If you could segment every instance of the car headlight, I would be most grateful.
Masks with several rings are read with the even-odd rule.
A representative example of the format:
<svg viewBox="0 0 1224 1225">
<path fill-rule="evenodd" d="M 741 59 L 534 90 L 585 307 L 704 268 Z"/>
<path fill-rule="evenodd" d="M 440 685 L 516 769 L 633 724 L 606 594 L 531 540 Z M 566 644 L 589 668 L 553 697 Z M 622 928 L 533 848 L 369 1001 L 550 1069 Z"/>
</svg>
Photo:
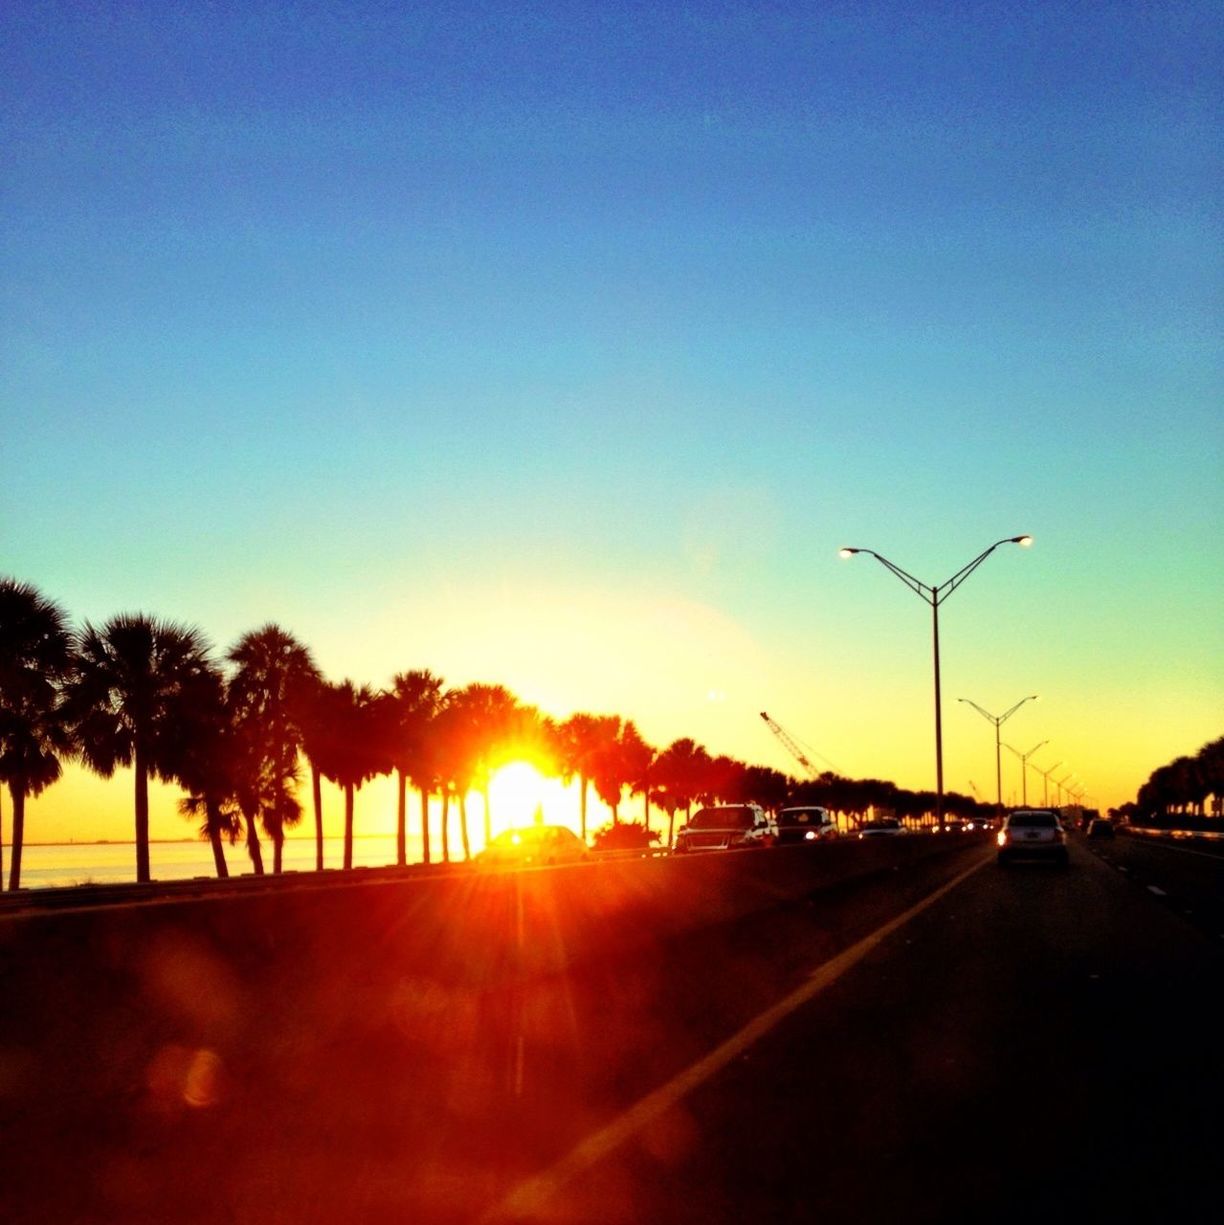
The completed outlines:
<svg viewBox="0 0 1224 1225">
<path fill-rule="evenodd" d="M 804 833 L 804 839 L 810 841 L 816 839 L 817 835 L 815 831 L 809 830 Z"/>
</svg>

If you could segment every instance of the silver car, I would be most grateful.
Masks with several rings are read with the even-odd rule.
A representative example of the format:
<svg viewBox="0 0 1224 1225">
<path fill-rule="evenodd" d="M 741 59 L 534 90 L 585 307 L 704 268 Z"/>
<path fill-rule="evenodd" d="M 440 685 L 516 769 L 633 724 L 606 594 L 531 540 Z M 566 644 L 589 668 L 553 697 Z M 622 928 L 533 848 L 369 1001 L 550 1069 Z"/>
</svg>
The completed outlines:
<svg viewBox="0 0 1224 1225">
<path fill-rule="evenodd" d="M 1017 810 L 1007 817 L 1003 827 L 996 836 L 997 846 L 997 863 L 1002 867 L 1020 858 L 1052 861 L 1066 867 L 1069 861 L 1065 832 L 1056 812 L 1049 810 Z"/>
</svg>

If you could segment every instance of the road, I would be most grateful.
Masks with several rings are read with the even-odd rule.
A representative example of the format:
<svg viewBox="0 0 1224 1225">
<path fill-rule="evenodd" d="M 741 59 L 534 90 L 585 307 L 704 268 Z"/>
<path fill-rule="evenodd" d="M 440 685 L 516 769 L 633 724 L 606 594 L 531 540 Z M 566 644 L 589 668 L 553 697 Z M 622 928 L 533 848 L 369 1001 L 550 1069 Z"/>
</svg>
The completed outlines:
<svg viewBox="0 0 1224 1225">
<path fill-rule="evenodd" d="M 49 1063 L 43 1092 L 8 1113 L 0 1139 L 0 1216 L 15 1221 L 335 1222 L 721 1222 L 1033 1220 L 1038 1214 L 1119 1220 L 1216 1221 L 1223 1070 L 1217 1013 L 1224 943 L 1152 892 L 1077 839 L 1068 871 L 1033 864 L 999 872 L 988 844 L 968 839 L 951 854 L 561 976 L 480 990 L 441 980 L 404 980 L 380 947 L 351 948 L 329 969 L 294 959 L 291 944 L 271 963 L 235 952 L 233 997 L 261 1020 L 240 1045 L 193 1049 L 174 1028 L 132 1006 L 111 1004 L 47 1037 L 48 1045 L 81 1045 L 57 1080 Z M 1117 841 L 1101 855 L 1155 854 Z"/>
</svg>

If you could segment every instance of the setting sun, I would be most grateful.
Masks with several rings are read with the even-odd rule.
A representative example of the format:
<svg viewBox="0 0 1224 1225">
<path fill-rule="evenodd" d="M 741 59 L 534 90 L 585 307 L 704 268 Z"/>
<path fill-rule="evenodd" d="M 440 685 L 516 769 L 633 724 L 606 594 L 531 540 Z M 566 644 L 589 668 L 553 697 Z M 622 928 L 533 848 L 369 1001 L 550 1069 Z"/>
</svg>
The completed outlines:
<svg viewBox="0 0 1224 1225">
<path fill-rule="evenodd" d="M 577 829 L 576 802 L 571 788 L 565 787 L 558 779 L 547 777 L 528 761 L 516 760 L 505 764 L 494 773 L 490 782 L 490 799 L 496 832 L 506 828 L 531 824 L 538 819 L 549 824 L 562 824 Z"/>
</svg>

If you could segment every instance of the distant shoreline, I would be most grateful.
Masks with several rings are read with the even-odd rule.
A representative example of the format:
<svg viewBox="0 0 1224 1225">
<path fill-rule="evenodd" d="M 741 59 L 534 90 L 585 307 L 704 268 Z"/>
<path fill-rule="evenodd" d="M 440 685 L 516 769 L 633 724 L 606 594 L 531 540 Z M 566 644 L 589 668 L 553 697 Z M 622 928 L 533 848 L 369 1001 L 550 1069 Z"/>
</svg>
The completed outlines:
<svg viewBox="0 0 1224 1225">
<path fill-rule="evenodd" d="M 135 842 L 129 840 L 100 839 L 96 840 L 40 841 L 23 840 L 23 850 L 35 847 L 54 847 L 77 846 L 83 847 L 102 846 L 136 846 Z M 149 839 L 150 845 L 207 845 L 207 839 L 199 838 L 184 838 L 172 839 Z M 374 839 L 385 839 L 395 837 L 395 830 L 385 833 L 373 834 L 369 833 L 353 834 L 354 841 Z M 285 842 L 315 842 L 315 834 L 287 836 Z M 342 831 L 338 833 L 325 835 L 325 839 L 342 839 L 344 835 Z M 7 851 L 12 844 L 5 840 L 0 842 L 0 847 Z M 241 845 L 241 841 L 234 846 Z"/>
</svg>

